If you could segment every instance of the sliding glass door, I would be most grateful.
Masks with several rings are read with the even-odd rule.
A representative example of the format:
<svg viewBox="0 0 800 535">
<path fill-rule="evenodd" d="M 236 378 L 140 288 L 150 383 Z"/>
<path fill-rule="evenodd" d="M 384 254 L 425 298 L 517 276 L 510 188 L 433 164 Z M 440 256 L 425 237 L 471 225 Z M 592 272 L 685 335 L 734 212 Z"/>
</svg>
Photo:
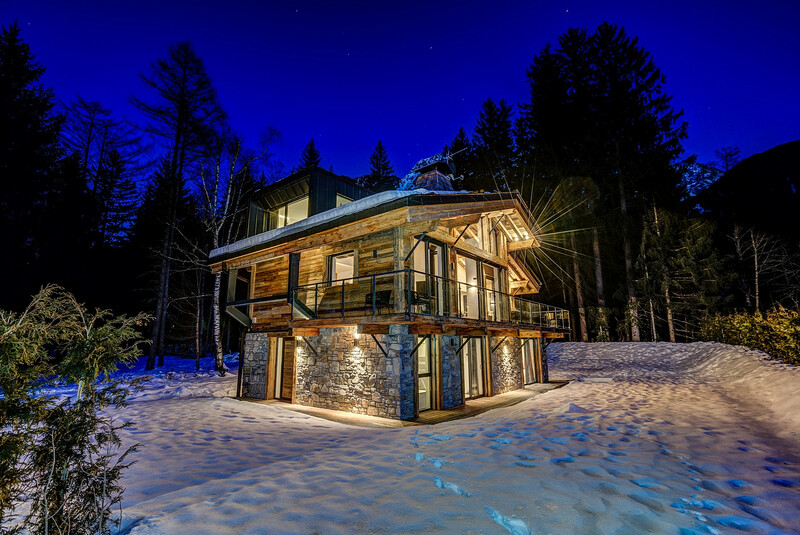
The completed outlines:
<svg viewBox="0 0 800 535">
<path fill-rule="evenodd" d="M 464 394 L 465 399 L 470 399 L 482 396 L 484 395 L 484 377 L 483 354 L 483 338 L 479 337 L 470 337 L 466 343 L 462 351 L 462 374 Z"/>
</svg>

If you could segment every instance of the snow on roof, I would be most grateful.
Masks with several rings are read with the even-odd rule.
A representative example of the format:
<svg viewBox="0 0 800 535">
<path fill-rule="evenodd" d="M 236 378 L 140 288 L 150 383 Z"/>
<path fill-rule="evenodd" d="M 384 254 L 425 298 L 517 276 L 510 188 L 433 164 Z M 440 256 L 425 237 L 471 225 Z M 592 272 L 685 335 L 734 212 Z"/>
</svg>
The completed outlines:
<svg viewBox="0 0 800 535">
<path fill-rule="evenodd" d="M 293 234 L 337 219 L 345 216 L 354 214 L 366 209 L 382 205 L 403 198 L 414 195 L 469 193 L 465 191 L 433 191 L 425 189 L 416 189 L 401 191 L 395 190 L 378 193 L 314 215 L 295 223 L 246 238 L 225 246 L 213 249 L 208 257 L 212 258 L 238 252 L 282 238 Z"/>
</svg>

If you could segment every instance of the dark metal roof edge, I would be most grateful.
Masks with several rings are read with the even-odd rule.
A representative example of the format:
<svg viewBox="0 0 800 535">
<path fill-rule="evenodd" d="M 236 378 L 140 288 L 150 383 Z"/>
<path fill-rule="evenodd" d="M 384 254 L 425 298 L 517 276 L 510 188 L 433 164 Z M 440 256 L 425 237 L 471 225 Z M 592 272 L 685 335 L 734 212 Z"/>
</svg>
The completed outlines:
<svg viewBox="0 0 800 535">
<path fill-rule="evenodd" d="M 510 192 L 474 193 L 430 194 L 415 194 L 370 207 L 355 213 L 339 217 L 280 237 L 273 240 L 255 245 L 242 250 L 208 258 L 213 263 L 222 262 L 259 251 L 273 246 L 361 220 L 389 211 L 408 206 L 444 204 L 450 204 L 454 202 L 461 202 L 513 199 L 522 201 L 518 191 Z"/>
</svg>

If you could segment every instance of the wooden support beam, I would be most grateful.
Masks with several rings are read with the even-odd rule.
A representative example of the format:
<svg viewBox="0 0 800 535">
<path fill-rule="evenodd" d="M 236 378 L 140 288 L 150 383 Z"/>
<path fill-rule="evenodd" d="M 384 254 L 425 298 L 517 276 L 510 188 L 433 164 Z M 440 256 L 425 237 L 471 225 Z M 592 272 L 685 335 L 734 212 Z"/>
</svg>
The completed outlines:
<svg viewBox="0 0 800 535">
<path fill-rule="evenodd" d="M 519 337 L 519 329 L 499 328 L 494 328 L 489 325 L 488 330 L 490 335 L 496 337 L 500 336 L 509 337 Z"/>
<path fill-rule="evenodd" d="M 444 334 L 444 327 L 440 324 L 415 324 L 417 323 L 409 325 L 409 334 L 425 335 L 434 334 Z"/>
<path fill-rule="evenodd" d="M 498 266 L 506 268 L 508 267 L 508 262 L 504 259 L 496 255 L 487 252 L 462 241 L 458 243 L 456 248 L 462 251 L 487 261 Z M 440 229 L 439 229 L 428 234 L 429 237 L 450 246 L 455 246 L 456 239 L 447 233 Z"/>
<path fill-rule="evenodd" d="M 446 325 L 444 333 L 447 334 L 461 336 L 483 336 L 487 334 L 487 331 L 485 327 L 473 327 L 450 325 Z"/>
<path fill-rule="evenodd" d="M 461 226 L 467 225 L 474 224 L 480 221 L 481 216 L 480 212 L 476 214 L 470 214 L 462 216 L 446 219 L 441 221 L 443 225 L 450 229 Z"/>
<path fill-rule="evenodd" d="M 519 250 L 532 248 L 536 245 L 536 241 L 533 238 L 529 239 L 516 241 L 512 241 L 508 242 L 507 247 L 509 252 L 511 252 Z"/>
<path fill-rule="evenodd" d="M 520 329 L 519 332 L 519 336 L 522 338 L 541 338 L 542 336 L 542 332 L 538 330 L 526 330 Z"/>
<path fill-rule="evenodd" d="M 358 332 L 362 334 L 389 334 L 389 330 L 390 326 L 387 324 L 362 324 L 357 326 Z"/>
<path fill-rule="evenodd" d="M 543 338 L 553 339 L 564 338 L 565 334 L 564 333 L 556 332 L 548 332 L 546 331 L 542 333 Z"/>
<path fill-rule="evenodd" d="M 297 328 L 297 327 L 290 330 L 291 336 L 300 336 L 304 337 L 309 336 L 319 336 L 319 328 Z"/>
</svg>

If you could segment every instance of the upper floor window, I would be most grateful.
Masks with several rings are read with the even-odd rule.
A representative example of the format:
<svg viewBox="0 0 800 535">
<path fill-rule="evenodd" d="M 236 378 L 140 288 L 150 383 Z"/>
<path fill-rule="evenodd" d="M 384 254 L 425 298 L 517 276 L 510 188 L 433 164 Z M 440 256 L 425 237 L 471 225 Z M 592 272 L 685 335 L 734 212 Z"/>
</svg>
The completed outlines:
<svg viewBox="0 0 800 535">
<path fill-rule="evenodd" d="M 336 196 L 336 207 L 339 207 L 349 203 L 353 201 L 353 199 L 337 193 Z"/>
<path fill-rule="evenodd" d="M 309 209 L 309 198 L 306 196 L 289 203 L 277 207 L 273 209 L 269 210 L 269 230 L 278 229 L 307 218 Z"/>
</svg>

